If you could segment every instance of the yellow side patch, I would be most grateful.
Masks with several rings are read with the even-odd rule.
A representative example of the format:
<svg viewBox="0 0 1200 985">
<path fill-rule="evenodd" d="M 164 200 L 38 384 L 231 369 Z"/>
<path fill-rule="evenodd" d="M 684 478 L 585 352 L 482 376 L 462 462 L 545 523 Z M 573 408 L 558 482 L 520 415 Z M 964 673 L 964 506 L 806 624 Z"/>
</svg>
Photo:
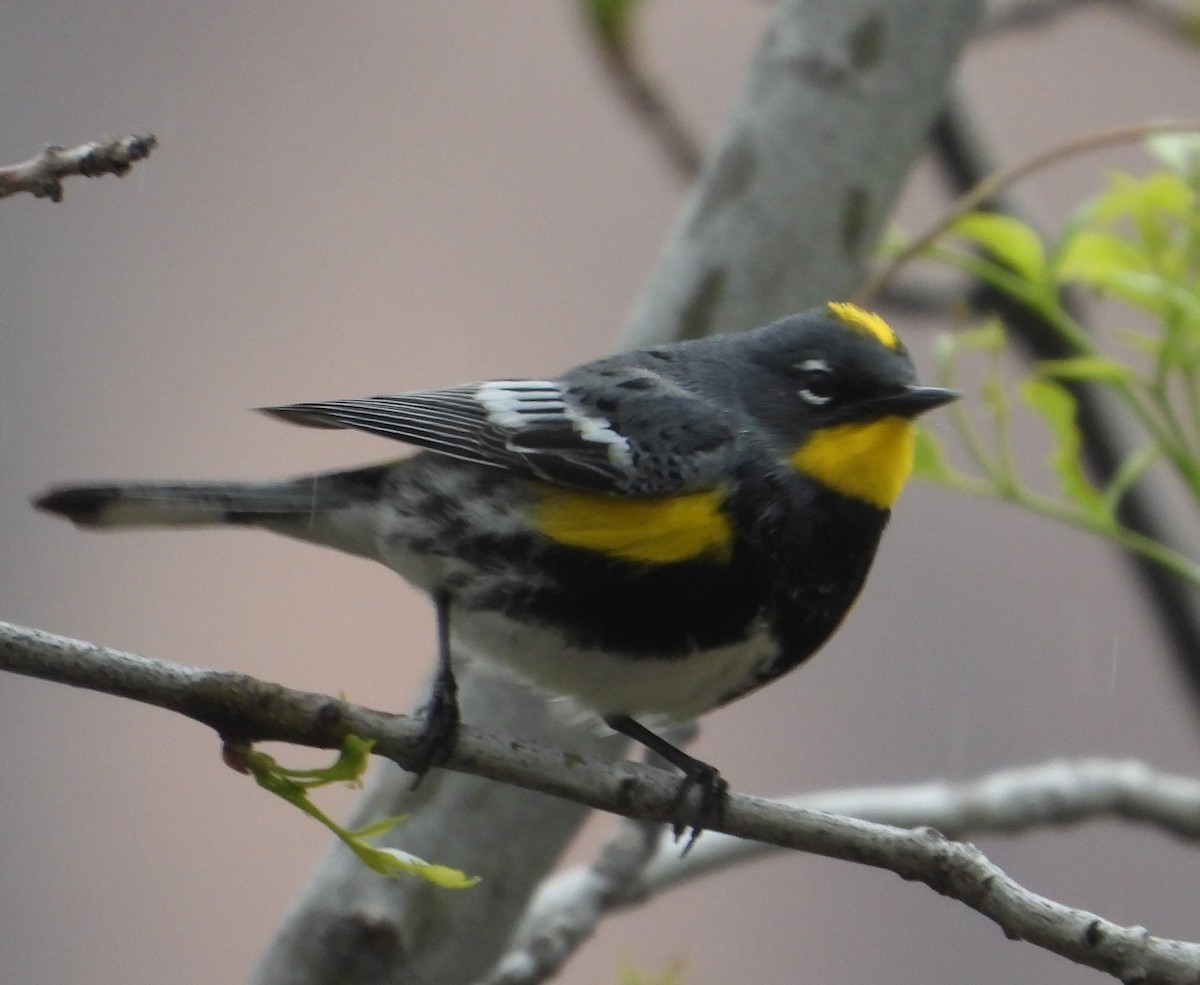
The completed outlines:
<svg viewBox="0 0 1200 985">
<path fill-rule="evenodd" d="M 890 509 L 912 471 L 916 427 L 908 420 L 900 417 L 887 417 L 875 421 L 837 425 L 815 431 L 790 457 L 792 465 L 831 490 L 883 509 Z"/>
<path fill-rule="evenodd" d="M 545 490 L 533 509 L 533 521 L 541 533 L 556 542 L 639 563 L 666 564 L 704 558 L 725 562 L 731 557 L 733 536 L 729 521 L 721 507 L 725 494 L 723 489 L 671 497 L 629 498 L 540 487 Z"/>
<path fill-rule="evenodd" d="M 834 317 L 853 328 L 871 335 L 887 348 L 894 350 L 900 346 L 899 338 L 883 318 L 876 314 L 865 310 L 849 302 L 828 302 L 828 308 Z"/>
</svg>

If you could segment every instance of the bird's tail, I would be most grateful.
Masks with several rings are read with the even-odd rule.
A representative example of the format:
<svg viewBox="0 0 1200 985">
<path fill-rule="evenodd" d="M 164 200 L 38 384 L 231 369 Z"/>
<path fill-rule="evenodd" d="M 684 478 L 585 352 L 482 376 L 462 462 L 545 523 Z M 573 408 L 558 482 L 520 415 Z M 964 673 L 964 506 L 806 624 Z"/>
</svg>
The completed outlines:
<svg viewBox="0 0 1200 985">
<path fill-rule="evenodd" d="M 320 529 L 330 515 L 363 506 L 375 501 L 390 467 L 376 466 L 347 472 L 311 476 L 273 483 L 131 483 L 66 486 L 52 489 L 33 500 L 34 506 L 86 528 L 158 527 L 232 525 L 261 526 L 304 539 L 323 540 Z"/>
</svg>

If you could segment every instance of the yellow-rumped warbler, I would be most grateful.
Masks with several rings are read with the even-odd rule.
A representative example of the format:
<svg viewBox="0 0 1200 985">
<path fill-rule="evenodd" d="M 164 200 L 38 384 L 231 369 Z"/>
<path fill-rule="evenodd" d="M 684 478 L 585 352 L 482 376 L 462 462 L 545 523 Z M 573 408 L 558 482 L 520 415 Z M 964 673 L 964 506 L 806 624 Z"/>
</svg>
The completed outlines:
<svg viewBox="0 0 1200 985">
<path fill-rule="evenodd" d="M 654 749 L 686 774 L 678 797 L 700 784 L 704 811 L 718 810 L 726 787 L 716 770 L 675 748 L 636 719 L 649 715 L 684 720 L 744 695 L 797 666 L 823 644 L 843 619 L 862 587 L 893 503 L 911 471 L 915 416 L 955 398 L 953 391 L 916 385 L 913 364 L 898 338 L 881 318 L 844 302 L 832 304 L 747 333 L 680 343 L 599 359 L 552 379 L 500 380 L 439 390 L 265 408 L 272 415 L 308 426 L 358 429 L 421 447 L 421 454 L 385 464 L 275 483 L 129 484 L 66 487 L 44 494 L 35 504 L 85 527 L 235 525 L 259 527 L 380 561 L 432 596 L 438 611 L 439 672 L 426 720 L 426 768 L 448 748 L 458 724 L 449 643 L 497 662 L 537 685 L 601 714 L 609 726 Z"/>
</svg>

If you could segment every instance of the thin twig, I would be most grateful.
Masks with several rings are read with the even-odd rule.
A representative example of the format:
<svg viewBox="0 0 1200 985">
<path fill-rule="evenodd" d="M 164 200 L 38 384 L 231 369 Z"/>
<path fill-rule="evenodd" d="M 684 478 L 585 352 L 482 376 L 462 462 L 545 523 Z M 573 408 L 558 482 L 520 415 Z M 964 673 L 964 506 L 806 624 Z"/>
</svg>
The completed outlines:
<svg viewBox="0 0 1200 985">
<path fill-rule="evenodd" d="M 1106 147 L 1126 143 L 1162 133 L 1200 131 L 1200 120 L 1152 122 L 1125 126 L 1085 135 L 1044 150 L 1016 164 L 989 175 L 956 200 L 941 218 L 898 253 L 890 262 L 872 276 L 858 294 L 857 301 L 867 305 L 887 286 L 900 270 L 927 249 L 950 229 L 958 219 L 990 202 L 1000 193 L 1023 178 L 1067 160 Z"/>
<path fill-rule="evenodd" d="M 1200 615 L 1193 587 L 1156 562 L 1137 554 L 1127 554 L 1177 660 L 1192 688 L 1194 698 L 1200 695 Z M 951 187 L 972 197 L 988 175 L 998 174 L 995 158 L 964 97 L 955 90 L 933 132 L 933 147 Z M 1075 397 L 1084 458 L 1095 481 L 1105 487 L 1138 450 L 1108 394 L 1096 386 L 1068 381 L 1064 383 Z M 980 284 L 971 294 L 972 308 L 999 312 L 1011 336 L 1034 359 L 1053 359 L 1076 354 L 1063 340 L 1061 329 L 1047 322 L 1042 314 Z M 1135 535 L 1181 555 L 1180 545 L 1186 543 L 1181 524 L 1151 476 L 1144 476 L 1124 491 L 1117 514 L 1120 524 Z M 992 182 L 994 189 L 986 199 L 986 207 L 1029 223 L 1028 211 L 1013 187 Z M 1068 295 L 1068 308 L 1078 307 Z"/>
<path fill-rule="evenodd" d="M 1054 20 L 1105 0 L 1013 0 L 990 9 L 980 28 L 979 38 L 988 39 L 1008 32 L 1040 28 Z"/>
<path fill-rule="evenodd" d="M 1197 26 L 1194 18 L 1183 5 L 1145 0 L 1016 0 L 1002 5 L 987 17 L 979 32 L 982 38 L 990 39 L 1008 32 L 1043 27 L 1051 21 L 1086 8 L 1102 4 L 1148 26 L 1173 41 L 1185 43 L 1195 50 L 1197 39 Z"/>
<path fill-rule="evenodd" d="M 656 143 L 670 167 L 683 182 L 690 183 L 699 175 L 703 158 L 699 142 L 674 106 L 643 67 L 635 52 L 630 21 L 633 13 L 626 13 L 617 24 L 597 21 L 593 14 L 585 17 L 595 50 L 616 94 Z"/>
<path fill-rule="evenodd" d="M 124 176 L 134 163 L 147 157 L 157 145 L 157 139 L 152 135 L 133 135 L 113 140 L 92 142 L 68 149 L 57 146 L 47 146 L 39 155 L 24 162 L 0 168 L 0 199 L 24 192 L 60 203 L 63 198 L 62 178 L 74 175 L 93 177 L 105 174 Z"/>
<path fill-rule="evenodd" d="M 1053 826 L 1068 826 L 1108 818 L 1146 825 L 1188 842 L 1200 842 L 1200 782 L 1194 778 L 1166 775 L 1133 760 L 1082 759 L 1057 761 L 1002 770 L 967 782 L 941 781 L 910 785 L 826 791 L 779 798 L 793 807 L 822 811 L 905 828 L 930 826 L 955 839 L 1001 834 L 1012 835 Z M 681 856 L 671 840 L 663 837 L 642 878 L 631 883 L 627 890 L 633 902 L 726 867 L 778 850 L 771 846 L 714 833 L 706 835 L 687 856 Z M 573 869 L 561 874 L 568 879 Z"/>
<path fill-rule="evenodd" d="M 1142 927 L 1122 927 L 1089 912 L 1062 905 L 1023 888 L 968 844 L 952 841 L 930 828 L 907 830 L 788 806 L 735 793 L 711 829 L 775 845 L 887 869 L 965 904 L 997 923 L 1010 938 L 1025 940 L 1072 960 L 1138 985 L 1193 985 L 1200 976 L 1200 944 L 1151 937 Z M 217 730 L 221 735 L 251 741 L 272 739 L 325 748 L 337 748 L 348 733 L 375 741 L 375 751 L 403 766 L 413 766 L 420 754 L 421 723 L 408 717 L 388 715 L 318 694 L 296 691 L 242 675 L 162 662 L 31 629 L 0 622 L 0 669 L 132 698 L 178 712 Z M 603 763 L 464 727 L 445 767 L 543 792 L 643 821 L 698 821 L 696 802 L 676 811 L 677 777 L 632 763 Z"/>
<path fill-rule="evenodd" d="M 821 811 L 904 828 L 931 826 L 951 838 L 1017 833 L 1111 817 L 1152 826 L 1186 841 L 1200 841 L 1200 780 L 1159 774 L 1140 762 L 1088 759 L 1001 770 L 968 782 L 932 782 L 912 785 L 826 791 L 780 798 L 780 802 L 800 809 Z M 589 938 L 601 918 L 698 878 L 781 850 L 773 846 L 710 831 L 684 856 L 673 839 L 654 827 L 653 851 L 644 857 L 635 832 L 620 827 L 604 852 L 623 850 L 614 879 L 597 872 L 603 861 L 558 872 L 545 881 L 531 903 L 524 933 L 499 965 L 510 977 L 498 974 L 482 985 L 534 985 L 548 979 L 559 966 L 544 959 L 546 951 L 565 960 L 567 948 L 576 948 Z"/>
</svg>

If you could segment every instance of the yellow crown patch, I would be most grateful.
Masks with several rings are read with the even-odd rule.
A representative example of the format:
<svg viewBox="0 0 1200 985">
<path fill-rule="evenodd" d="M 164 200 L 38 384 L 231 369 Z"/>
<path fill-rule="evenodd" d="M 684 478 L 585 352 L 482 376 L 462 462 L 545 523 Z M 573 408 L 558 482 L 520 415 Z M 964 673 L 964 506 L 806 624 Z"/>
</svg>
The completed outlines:
<svg viewBox="0 0 1200 985">
<path fill-rule="evenodd" d="M 900 346 L 899 338 L 883 318 L 876 314 L 865 310 L 849 302 L 830 302 L 827 307 L 833 316 L 854 329 L 871 335 L 887 348 L 895 350 Z"/>
</svg>

